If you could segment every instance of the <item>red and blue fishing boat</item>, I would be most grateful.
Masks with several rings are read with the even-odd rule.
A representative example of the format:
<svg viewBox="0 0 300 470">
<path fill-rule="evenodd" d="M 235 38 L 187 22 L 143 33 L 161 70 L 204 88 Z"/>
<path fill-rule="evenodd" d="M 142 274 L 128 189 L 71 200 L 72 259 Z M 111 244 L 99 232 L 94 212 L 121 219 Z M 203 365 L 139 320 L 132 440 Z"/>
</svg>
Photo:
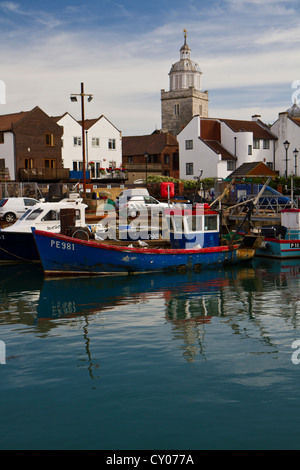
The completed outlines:
<svg viewBox="0 0 300 470">
<path fill-rule="evenodd" d="M 93 239 L 87 240 L 77 239 L 60 234 L 56 234 L 37 230 L 33 231 L 45 276 L 52 276 L 118 274 L 132 274 L 150 272 L 172 271 L 182 272 L 186 270 L 193 270 L 198 271 L 206 267 L 237 263 L 253 258 L 256 249 L 238 244 L 228 246 L 220 244 L 219 213 L 211 210 L 208 205 L 200 205 L 192 210 L 180 209 L 167 209 L 164 214 L 168 223 L 170 235 L 168 240 L 127 241 L 111 240 L 98 241 Z"/>
<path fill-rule="evenodd" d="M 256 255 L 271 258 L 283 259 L 300 258 L 300 209 L 287 209 L 281 211 L 281 225 L 262 228 L 260 233 L 265 236 L 261 246 L 256 250 Z"/>
</svg>

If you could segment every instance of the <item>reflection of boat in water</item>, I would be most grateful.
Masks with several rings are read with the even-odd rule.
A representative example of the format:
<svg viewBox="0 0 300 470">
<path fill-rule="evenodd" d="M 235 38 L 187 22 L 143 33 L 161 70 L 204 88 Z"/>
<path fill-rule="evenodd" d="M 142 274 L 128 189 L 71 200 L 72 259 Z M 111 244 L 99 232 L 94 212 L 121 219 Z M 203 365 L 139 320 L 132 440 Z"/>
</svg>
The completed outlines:
<svg viewBox="0 0 300 470">
<path fill-rule="evenodd" d="M 1 281 L 0 286 L 0 291 L 8 293 L 12 293 L 25 292 L 31 293 L 33 291 L 39 291 L 42 287 L 44 281 L 43 278 L 43 273 L 42 269 L 40 265 L 30 264 L 14 264 L 16 265 L 10 264 L 12 265 L 0 265 L 0 277 Z"/>
<path fill-rule="evenodd" d="M 152 275 L 107 277 L 77 278 L 69 278 L 45 280 L 41 293 L 38 309 L 38 318 L 57 318 L 89 313 L 95 313 L 122 305 L 130 304 L 158 298 L 164 299 L 167 307 L 174 296 L 182 296 L 191 299 L 196 302 L 198 298 L 209 297 L 212 302 L 224 287 L 241 278 L 253 278 L 254 272 L 251 266 L 247 268 L 236 267 L 225 269 L 208 269 L 199 273 L 190 272 L 181 274 L 169 273 L 168 275 L 157 273 Z M 172 320 L 172 315 L 168 310 L 167 317 Z M 202 316 L 202 312 L 198 311 L 198 315 Z M 178 312 L 174 317 L 178 318 Z"/>
<path fill-rule="evenodd" d="M 19 323 L 33 323 L 35 320 L 35 314 L 31 315 L 35 310 L 40 297 L 40 291 L 44 282 L 42 269 L 40 265 L 34 264 L 26 264 L 24 265 L 16 264 L 14 265 L 0 265 L 0 312 L 1 318 L 4 322 Z M 9 314 L 13 311 L 17 312 L 17 314 L 11 315 Z"/>
<path fill-rule="evenodd" d="M 298 297 L 300 276 L 297 263 L 263 259 L 254 259 L 252 265 L 247 265 L 205 270 L 198 273 L 190 272 L 179 274 L 151 274 L 136 276 L 129 276 L 74 278 L 44 280 L 38 265 L 31 265 L 27 273 L 25 285 L 22 270 L 16 266 L 10 266 L 9 279 L 15 282 L 7 282 L 0 294 L 4 300 L 3 320 L 34 326 L 36 332 L 43 332 L 44 336 L 63 323 L 65 327 L 69 327 L 75 323 L 83 329 L 87 347 L 91 346 L 88 335 L 96 325 L 121 332 L 123 328 L 131 331 L 142 326 L 147 330 L 158 326 L 165 336 L 165 327 L 179 345 L 185 360 L 192 361 L 198 355 L 205 357 L 207 353 L 207 331 L 216 321 L 221 332 L 230 328 L 233 335 L 241 335 L 246 338 L 248 334 L 248 322 L 259 331 L 260 338 L 273 348 L 272 338 L 269 330 L 264 329 L 264 321 L 270 321 L 270 315 L 263 309 L 276 308 L 273 291 L 279 287 L 277 296 L 284 296 L 282 302 L 290 307 L 288 314 L 278 309 L 277 316 L 283 321 L 289 321 L 294 311 L 294 300 Z M 16 301 L 32 297 L 35 299 L 17 316 L 7 318 L 9 296 Z M 11 295 L 7 295 L 8 289 L 12 289 Z M 30 269 L 32 276 L 30 282 Z"/>
<path fill-rule="evenodd" d="M 252 264 L 254 269 L 258 272 L 265 272 L 266 275 L 273 276 L 274 274 L 291 276 L 294 277 L 300 275 L 300 266 L 299 259 L 275 259 L 259 257 L 253 260 Z"/>
</svg>

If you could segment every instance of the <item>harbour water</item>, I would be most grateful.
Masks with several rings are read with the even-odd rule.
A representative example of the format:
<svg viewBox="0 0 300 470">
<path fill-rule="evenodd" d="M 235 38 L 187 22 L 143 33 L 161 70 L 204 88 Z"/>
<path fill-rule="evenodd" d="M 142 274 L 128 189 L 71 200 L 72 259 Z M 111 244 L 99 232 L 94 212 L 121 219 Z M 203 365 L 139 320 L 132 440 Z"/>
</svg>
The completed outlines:
<svg viewBox="0 0 300 470">
<path fill-rule="evenodd" d="M 1 410 L 0 449 L 64 449 L 141 450 L 264 449 L 298 449 L 300 445 L 299 427 L 300 415 L 300 266 L 299 261 L 282 262 L 257 259 L 247 265 L 197 273 L 44 280 L 40 265 L 0 266 L 0 339 L 2 347 L 0 370 L 0 404 Z"/>
</svg>

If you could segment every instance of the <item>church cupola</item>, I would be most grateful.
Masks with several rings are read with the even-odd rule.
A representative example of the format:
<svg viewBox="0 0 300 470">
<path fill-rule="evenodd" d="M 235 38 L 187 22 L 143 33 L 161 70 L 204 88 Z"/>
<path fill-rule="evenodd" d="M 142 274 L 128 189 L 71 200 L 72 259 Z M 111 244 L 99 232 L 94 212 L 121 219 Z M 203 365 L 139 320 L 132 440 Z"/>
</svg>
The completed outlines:
<svg viewBox="0 0 300 470">
<path fill-rule="evenodd" d="M 169 74 L 170 78 L 170 91 L 174 90 L 187 89 L 193 86 L 195 89 L 200 91 L 200 83 L 201 71 L 198 64 L 191 60 L 191 50 L 187 43 L 187 32 L 188 31 L 184 30 L 184 44 L 180 50 L 180 60 L 174 64 L 172 66 Z"/>
</svg>

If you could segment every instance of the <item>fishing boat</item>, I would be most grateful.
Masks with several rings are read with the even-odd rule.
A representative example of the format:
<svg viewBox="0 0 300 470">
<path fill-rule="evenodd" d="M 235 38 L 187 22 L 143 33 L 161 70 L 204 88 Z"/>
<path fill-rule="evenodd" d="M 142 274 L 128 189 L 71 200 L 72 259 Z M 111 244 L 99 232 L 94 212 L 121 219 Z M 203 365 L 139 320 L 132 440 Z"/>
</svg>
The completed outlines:
<svg viewBox="0 0 300 470">
<path fill-rule="evenodd" d="M 55 233 L 61 232 L 62 226 L 73 226 L 72 235 L 77 236 L 83 236 L 83 231 L 87 230 L 85 218 L 85 210 L 88 206 L 82 203 L 82 199 L 70 197 L 58 202 L 42 202 L 34 206 L 23 214 L 21 218 L 12 225 L 0 230 L 0 263 L 40 262 L 39 256 L 32 232 L 32 227 L 45 231 Z"/>
<path fill-rule="evenodd" d="M 277 226 L 266 227 L 259 229 L 264 238 L 262 244 L 256 251 L 256 256 L 261 256 L 271 258 L 283 259 L 294 258 L 300 258 L 300 209 L 286 209 L 281 211 L 281 224 Z"/>
<path fill-rule="evenodd" d="M 93 239 L 87 240 L 80 240 L 68 236 L 37 230 L 33 231 L 44 272 L 46 277 L 83 275 L 120 274 L 130 274 L 167 271 L 174 272 L 183 272 L 187 270 L 200 271 L 202 268 L 242 262 L 253 258 L 255 251 L 255 247 L 238 244 L 226 246 L 220 244 L 219 213 L 211 210 L 208 205 L 200 205 L 191 210 L 175 209 L 166 209 L 164 214 L 168 222 L 170 233 L 169 240 L 147 240 L 147 242 L 139 240 L 128 243 L 128 241 L 115 241 L 111 240 L 99 241 Z"/>
</svg>

